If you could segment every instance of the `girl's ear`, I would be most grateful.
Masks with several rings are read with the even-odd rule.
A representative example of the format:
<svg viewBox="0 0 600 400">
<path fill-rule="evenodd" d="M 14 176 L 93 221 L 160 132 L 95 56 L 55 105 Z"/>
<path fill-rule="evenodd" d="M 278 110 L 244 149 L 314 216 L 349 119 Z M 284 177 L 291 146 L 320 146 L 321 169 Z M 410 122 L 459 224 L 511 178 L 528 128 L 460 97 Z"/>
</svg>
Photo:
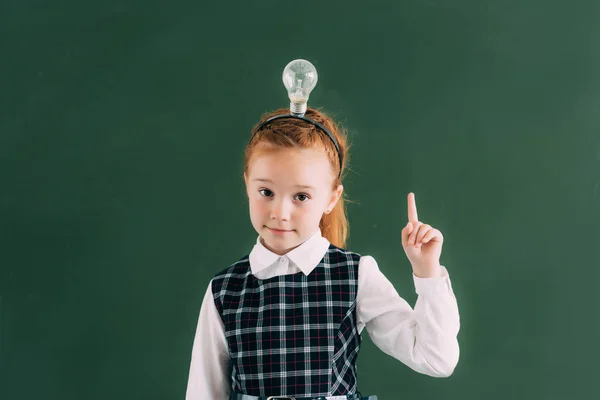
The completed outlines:
<svg viewBox="0 0 600 400">
<path fill-rule="evenodd" d="M 327 206 L 327 210 L 331 211 L 335 206 L 339 200 L 342 195 L 343 191 L 343 185 L 339 185 L 335 190 L 333 190 L 328 204 Z"/>
<path fill-rule="evenodd" d="M 248 182 L 248 176 L 246 172 L 245 171 L 243 175 L 245 184 L 245 190 L 248 198 L 249 198 L 249 194 L 248 189 L 249 191 Z"/>
</svg>

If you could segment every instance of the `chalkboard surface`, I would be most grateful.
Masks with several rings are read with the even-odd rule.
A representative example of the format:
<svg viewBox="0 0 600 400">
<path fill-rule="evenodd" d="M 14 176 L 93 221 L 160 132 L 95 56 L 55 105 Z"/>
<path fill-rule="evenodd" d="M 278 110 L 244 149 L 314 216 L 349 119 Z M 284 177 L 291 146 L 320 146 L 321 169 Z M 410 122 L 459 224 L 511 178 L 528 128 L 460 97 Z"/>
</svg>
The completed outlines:
<svg viewBox="0 0 600 400">
<path fill-rule="evenodd" d="M 257 237 L 250 223 L 242 178 L 243 147 L 262 112 L 289 105 L 281 81 L 281 70 L 293 58 L 312 60 L 320 74 L 309 105 L 322 108 L 347 128 L 352 143 L 351 170 L 344 183 L 349 198 L 350 250 L 373 257 L 404 298 L 413 304 L 416 298 L 409 264 L 400 246 L 400 230 L 406 222 L 406 193 L 415 191 L 421 219 L 439 228 L 446 237 L 441 261 L 449 270 L 461 315 L 461 359 L 453 375 L 443 380 L 420 375 L 378 350 L 365 335 L 359 359 L 359 390 L 387 399 L 571 399 L 600 398 L 596 375 L 599 355 L 600 171 L 600 5 L 597 1 L 479 0 L 245 2 L 157 1 L 1 1 L 0 9 L 0 399 L 46 399 L 76 400 L 183 399 L 200 303 L 211 276 L 250 251 Z"/>
</svg>

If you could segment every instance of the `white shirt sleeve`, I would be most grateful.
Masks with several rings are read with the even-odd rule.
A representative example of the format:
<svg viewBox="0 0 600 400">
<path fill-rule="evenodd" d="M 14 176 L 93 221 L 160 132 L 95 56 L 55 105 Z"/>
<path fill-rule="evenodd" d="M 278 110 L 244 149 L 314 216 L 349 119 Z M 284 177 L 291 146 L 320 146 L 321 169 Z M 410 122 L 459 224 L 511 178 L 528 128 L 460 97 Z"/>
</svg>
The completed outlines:
<svg viewBox="0 0 600 400">
<path fill-rule="evenodd" d="M 196 334 L 194 339 L 191 360 L 188 383 L 186 394 L 186 400 L 202 400 L 206 399 L 225 400 L 230 399 L 230 378 L 228 374 L 228 366 L 229 354 L 222 321 L 215 305 L 210 282 L 204 297 L 199 316 Z"/>
<path fill-rule="evenodd" d="M 364 326 L 375 345 L 387 354 L 399 360 L 417 372 L 436 377 L 446 377 L 452 374 L 459 360 L 459 347 L 457 337 L 460 325 L 457 302 L 453 293 L 447 270 L 443 267 L 442 277 L 433 278 L 419 278 L 413 275 L 416 292 L 418 296 L 414 310 L 410 306 L 397 292 L 391 283 L 379 269 L 373 256 L 362 256 L 359 265 L 359 278 L 357 298 L 357 316 L 359 332 Z"/>
</svg>

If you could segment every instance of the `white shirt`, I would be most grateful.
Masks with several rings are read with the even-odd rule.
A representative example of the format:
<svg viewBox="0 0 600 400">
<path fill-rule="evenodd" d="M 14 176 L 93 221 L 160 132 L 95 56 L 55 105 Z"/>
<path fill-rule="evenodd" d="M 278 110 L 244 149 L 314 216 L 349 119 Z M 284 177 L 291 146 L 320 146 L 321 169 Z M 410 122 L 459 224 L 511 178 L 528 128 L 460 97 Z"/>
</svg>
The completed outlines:
<svg viewBox="0 0 600 400">
<path fill-rule="evenodd" d="M 446 377 L 452 374 L 459 357 L 459 347 L 457 339 L 460 324 L 457 304 L 447 270 L 442 266 L 442 276 L 435 278 L 420 278 L 412 274 L 418 297 L 414 309 L 401 297 L 386 277 L 381 272 L 372 256 L 361 256 L 359 263 L 356 313 L 359 333 L 365 326 L 373 343 L 383 351 L 418 372 L 436 377 Z M 211 288 L 209 283 L 201 308 L 196 333 L 193 345 L 186 400 L 199 400 L 204 399 L 229 400 L 231 385 L 228 367 L 228 350 L 223 324 L 215 305 Z M 282 257 L 265 248 L 259 237 L 249 256 L 249 260 L 252 274 L 260 279 L 301 272 L 308 276 L 323 258 L 330 244 L 318 231 L 305 242 Z"/>
</svg>

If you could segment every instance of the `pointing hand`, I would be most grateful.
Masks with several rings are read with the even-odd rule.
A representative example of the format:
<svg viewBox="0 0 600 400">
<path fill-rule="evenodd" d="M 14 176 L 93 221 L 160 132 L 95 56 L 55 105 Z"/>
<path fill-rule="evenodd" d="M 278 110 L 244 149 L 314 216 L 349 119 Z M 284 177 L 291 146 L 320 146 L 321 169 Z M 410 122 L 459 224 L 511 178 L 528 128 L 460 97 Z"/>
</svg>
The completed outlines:
<svg viewBox="0 0 600 400">
<path fill-rule="evenodd" d="M 408 223 L 402 230 L 402 245 L 407 256 L 412 265 L 414 274 L 419 277 L 436 277 L 441 275 L 441 269 L 439 260 L 442 250 L 443 236 L 440 231 L 427 224 L 420 222 L 418 217 L 414 193 L 409 193 L 408 198 Z"/>
</svg>

